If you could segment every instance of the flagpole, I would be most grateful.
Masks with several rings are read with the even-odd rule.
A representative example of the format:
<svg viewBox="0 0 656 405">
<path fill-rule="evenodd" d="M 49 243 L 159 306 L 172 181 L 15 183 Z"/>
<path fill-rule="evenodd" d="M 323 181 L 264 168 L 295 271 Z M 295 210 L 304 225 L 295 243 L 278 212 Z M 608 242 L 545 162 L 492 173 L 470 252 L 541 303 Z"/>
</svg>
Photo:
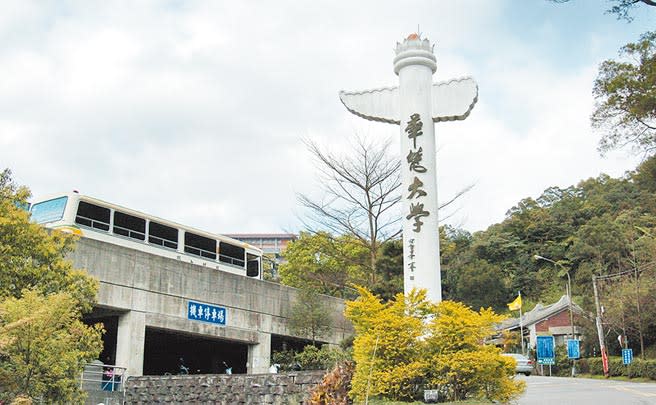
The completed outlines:
<svg viewBox="0 0 656 405">
<path fill-rule="evenodd" d="M 518 291 L 520 299 L 520 309 L 519 307 L 520 313 L 519 321 L 520 327 L 520 338 L 522 353 L 524 355 L 526 354 L 524 348 L 523 331 L 522 314 L 522 310 L 521 291 L 522 290 Z"/>
</svg>

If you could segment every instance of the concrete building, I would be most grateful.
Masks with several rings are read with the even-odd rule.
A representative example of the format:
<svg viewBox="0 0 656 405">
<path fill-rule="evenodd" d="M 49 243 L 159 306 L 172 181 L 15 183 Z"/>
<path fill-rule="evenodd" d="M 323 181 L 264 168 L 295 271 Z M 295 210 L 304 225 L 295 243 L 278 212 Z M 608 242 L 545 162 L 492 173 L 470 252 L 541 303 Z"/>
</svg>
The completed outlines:
<svg viewBox="0 0 656 405">
<path fill-rule="evenodd" d="M 234 373 L 262 373 L 268 371 L 272 349 L 299 342 L 302 338 L 291 333 L 287 321 L 297 293 L 295 289 L 274 283 L 229 273 L 212 268 L 156 255 L 96 240 L 82 238 L 70 257 L 75 267 L 85 269 L 100 282 L 98 302 L 93 312 L 85 320 L 90 323 L 103 322 L 107 331 L 104 337 L 105 348 L 101 356 L 102 362 L 127 367 L 127 375 L 136 376 L 147 374 L 177 373 L 181 365 L 196 373 L 221 373 L 230 367 Z M 319 340 L 329 344 L 336 344 L 352 333 L 350 323 L 343 317 L 344 301 L 333 297 L 321 296 L 329 310 L 334 326 Z M 197 307 L 203 308 L 206 318 L 196 316 Z"/>
</svg>

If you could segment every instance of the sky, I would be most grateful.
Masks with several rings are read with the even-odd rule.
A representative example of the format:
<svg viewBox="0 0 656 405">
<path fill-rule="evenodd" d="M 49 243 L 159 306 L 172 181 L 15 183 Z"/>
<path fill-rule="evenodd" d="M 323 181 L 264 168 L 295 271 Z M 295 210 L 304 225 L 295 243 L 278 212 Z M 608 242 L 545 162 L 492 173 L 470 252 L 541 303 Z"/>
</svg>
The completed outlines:
<svg viewBox="0 0 656 405">
<path fill-rule="evenodd" d="M 613 4 L 605 0 L 573 0 L 562 5 L 544 0 L 360 1 L 52 1 L 6 0 L 0 3 L 0 168 L 11 168 L 15 182 L 28 186 L 36 197 L 70 190 L 215 233 L 297 233 L 305 214 L 297 202 L 298 192 L 321 198 L 318 172 L 302 139 L 312 140 L 331 152 L 346 153 L 357 137 L 391 142 L 391 153 L 399 151 L 399 126 L 362 120 L 348 112 L 337 98 L 340 90 L 354 91 L 397 85 L 392 63 L 396 43 L 417 30 L 434 43 L 438 66 L 434 81 L 472 75 L 479 87 L 479 101 L 467 120 L 436 124 L 439 199 L 444 202 L 471 183 L 475 187 L 439 214 L 445 223 L 474 232 L 504 220 L 506 211 L 526 197 L 537 198 L 548 186 L 566 187 L 602 173 L 617 177 L 635 168 L 641 158 L 624 149 L 601 157 L 596 149 L 600 135 L 590 128 L 589 116 L 595 104 L 591 92 L 600 62 L 617 57 L 619 48 L 656 25 L 656 8 L 643 6 L 635 8 L 631 24 L 603 12 Z"/>
</svg>

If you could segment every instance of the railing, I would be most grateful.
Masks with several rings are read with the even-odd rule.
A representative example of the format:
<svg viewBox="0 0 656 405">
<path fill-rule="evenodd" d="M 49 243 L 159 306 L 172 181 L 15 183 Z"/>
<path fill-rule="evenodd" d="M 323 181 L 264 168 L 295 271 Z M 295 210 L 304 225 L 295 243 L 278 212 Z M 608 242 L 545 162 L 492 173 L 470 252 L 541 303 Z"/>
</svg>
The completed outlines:
<svg viewBox="0 0 656 405">
<path fill-rule="evenodd" d="M 126 374 L 126 368 L 114 365 L 104 364 L 100 362 L 94 362 L 86 365 L 80 379 L 80 385 L 82 389 L 89 392 L 94 391 L 104 391 L 123 392 Z"/>
<path fill-rule="evenodd" d="M 130 238 L 139 240 L 144 241 L 145 239 L 145 234 L 146 233 L 137 231 L 127 228 L 116 225 L 114 225 L 113 229 L 113 233 L 116 234 L 126 236 Z"/>
<path fill-rule="evenodd" d="M 219 256 L 219 261 L 225 263 L 231 264 L 242 268 L 245 266 L 245 262 L 243 259 L 239 259 L 229 256 L 221 254 Z"/>
<path fill-rule="evenodd" d="M 194 255 L 205 258 L 207 258 L 215 260 L 216 258 L 216 253 L 214 252 L 203 249 L 189 245 L 185 245 L 185 252 Z"/>
<path fill-rule="evenodd" d="M 77 215 L 76 218 L 75 222 L 82 225 L 97 229 L 101 229 L 107 231 L 109 231 L 110 227 L 109 223 L 108 223 L 90 218 L 79 215 Z"/>
<path fill-rule="evenodd" d="M 151 244 L 171 249 L 176 250 L 177 250 L 178 245 L 177 241 L 173 241 L 169 239 L 165 239 L 160 237 L 158 237 L 151 234 L 149 236 L 148 243 Z"/>
</svg>

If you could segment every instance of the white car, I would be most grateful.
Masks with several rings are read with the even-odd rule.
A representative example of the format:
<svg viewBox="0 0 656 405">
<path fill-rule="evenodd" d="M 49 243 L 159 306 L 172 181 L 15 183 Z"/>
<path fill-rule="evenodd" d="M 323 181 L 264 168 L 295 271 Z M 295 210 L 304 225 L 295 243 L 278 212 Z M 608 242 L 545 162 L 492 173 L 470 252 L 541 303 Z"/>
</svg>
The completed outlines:
<svg viewBox="0 0 656 405">
<path fill-rule="evenodd" d="M 502 355 L 513 358 L 516 363 L 516 372 L 519 373 L 524 374 L 528 377 L 533 371 L 533 361 L 524 355 L 517 353 L 503 353 Z"/>
</svg>

